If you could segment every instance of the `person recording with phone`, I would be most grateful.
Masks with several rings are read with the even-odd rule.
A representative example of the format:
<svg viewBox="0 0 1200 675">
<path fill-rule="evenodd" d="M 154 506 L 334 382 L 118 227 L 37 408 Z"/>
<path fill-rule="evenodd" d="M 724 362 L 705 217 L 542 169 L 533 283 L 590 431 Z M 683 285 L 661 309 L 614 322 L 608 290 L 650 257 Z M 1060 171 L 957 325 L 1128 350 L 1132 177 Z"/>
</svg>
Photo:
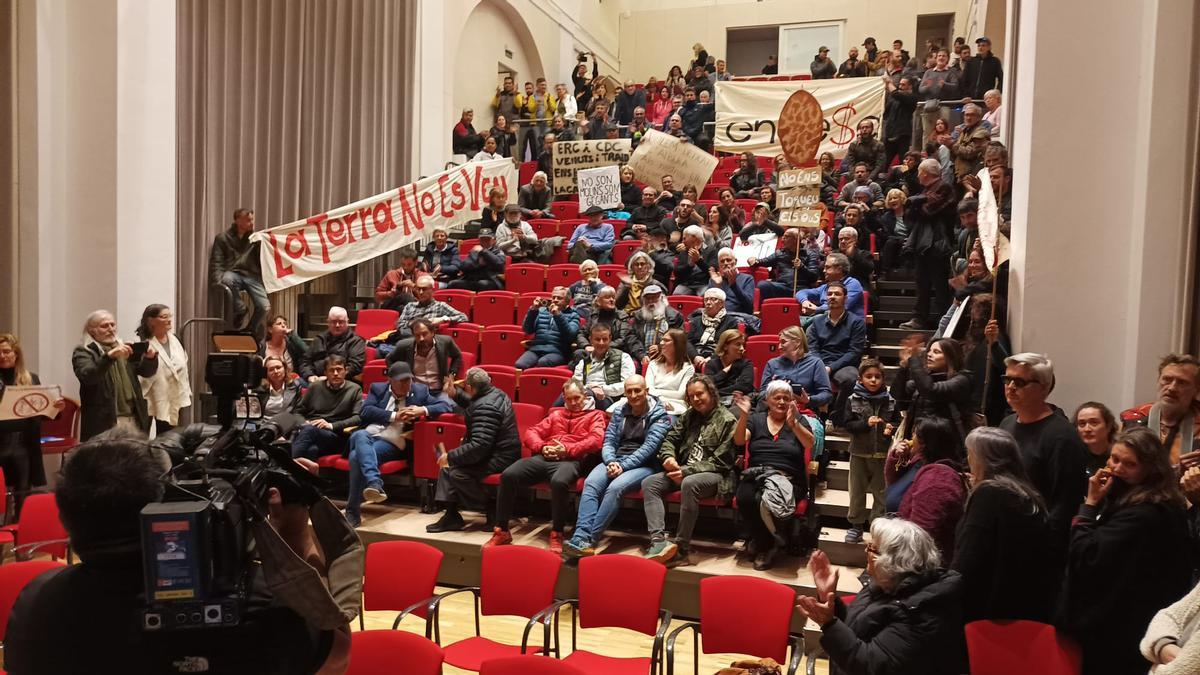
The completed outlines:
<svg viewBox="0 0 1200 675">
<path fill-rule="evenodd" d="M 122 342 L 117 334 L 117 325 L 113 314 L 106 310 L 95 310 L 85 320 L 83 341 L 74 350 L 72 357 L 73 370 L 80 383 L 81 417 L 80 440 L 85 441 L 110 428 L 122 428 L 145 435 L 150 432 L 151 419 L 138 377 L 153 378 L 159 367 L 156 349 L 148 342 L 129 344 Z"/>
<path fill-rule="evenodd" d="M 553 289 L 551 298 L 539 298 L 528 310 L 522 324 L 523 332 L 534 335 L 534 339 L 528 342 L 526 351 L 516 360 L 515 367 L 519 369 L 560 366 L 567 364 L 573 355 L 575 343 L 580 329 L 579 314 L 572 308 L 568 289 L 559 285 Z"/>
</svg>

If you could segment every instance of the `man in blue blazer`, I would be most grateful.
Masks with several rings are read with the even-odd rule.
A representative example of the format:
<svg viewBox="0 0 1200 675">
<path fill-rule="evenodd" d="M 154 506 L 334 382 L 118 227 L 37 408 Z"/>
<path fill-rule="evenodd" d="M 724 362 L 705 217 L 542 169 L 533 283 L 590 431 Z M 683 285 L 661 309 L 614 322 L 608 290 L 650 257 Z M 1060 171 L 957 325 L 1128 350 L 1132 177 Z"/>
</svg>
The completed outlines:
<svg viewBox="0 0 1200 675">
<path fill-rule="evenodd" d="M 345 516 L 356 528 L 361 522 L 360 508 L 362 503 L 379 503 L 387 499 L 379 469 L 380 463 L 397 459 L 403 454 L 401 434 L 405 427 L 425 418 L 434 418 L 451 411 L 451 405 L 442 397 L 435 396 L 424 383 L 413 381 L 412 371 L 408 363 L 399 360 L 388 368 L 388 382 L 378 383 L 371 386 L 361 411 L 362 427 L 350 436 L 349 471 L 349 491 Z"/>
</svg>

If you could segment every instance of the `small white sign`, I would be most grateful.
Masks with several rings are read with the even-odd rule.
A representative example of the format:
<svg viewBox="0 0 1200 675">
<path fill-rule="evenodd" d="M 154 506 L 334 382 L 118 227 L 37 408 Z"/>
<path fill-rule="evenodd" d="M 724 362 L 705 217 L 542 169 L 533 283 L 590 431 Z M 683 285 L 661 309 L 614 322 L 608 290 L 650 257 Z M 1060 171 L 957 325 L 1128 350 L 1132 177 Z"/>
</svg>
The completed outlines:
<svg viewBox="0 0 1200 675">
<path fill-rule="evenodd" d="M 608 209 L 614 208 L 621 203 L 619 169 L 616 165 L 586 169 L 580 169 L 576 175 L 576 186 L 579 197 L 579 210 L 581 214 L 592 206 Z"/>
</svg>

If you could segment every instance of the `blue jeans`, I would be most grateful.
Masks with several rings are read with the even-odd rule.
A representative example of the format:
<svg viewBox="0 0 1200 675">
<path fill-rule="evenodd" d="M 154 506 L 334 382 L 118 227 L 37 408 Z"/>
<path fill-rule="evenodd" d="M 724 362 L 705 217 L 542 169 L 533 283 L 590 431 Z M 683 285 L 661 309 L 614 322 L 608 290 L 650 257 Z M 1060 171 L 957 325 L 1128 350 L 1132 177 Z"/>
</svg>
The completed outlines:
<svg viewBox="0 0 1200 675">
<path fill-rule="evenodd" d="M 518 369 L 525 369 L 535 367 L 548 367 L 561 366 L 566 364 L 566 360 L 561 354 L 554 352 L 540 355 L 532 351 L 525 351 L 518 359 L 514 365 Z"/>
<path fill-rule="evenodd" d="M 358 515 L 363 501 L 362 493 L 365 488 L 374 484 L 381 484 L 382 480 L 379 471 L 379 463 L 393 460 L 401 454 L 401 449 L 378 437 L 372 437 L 364 428 L 354 432 L 350 437 L 349 466 L 349 492 L 345 509 L 348 514 Z"/>
<path fill-rule="evenodd" d="M 245 290 L 250 296 L 254 309 L 248 328 L 251 333 L 258 334 L 265 316 L 270 312 L 271 307 L 262 279 L 246 276 L 232 271 L 228 271 L 223 274 L 221 282 L 233 291 L 233 307 L 235 315 L 235 322 L 240 323 L 247 312 L 247 308 L 239 292 Z"/>
<path fill-rule="evenodd" d="M 610 481 L 605 464 L 601 463 L 591 471 L 585 481 L 579 506 L 578 519 L 572 537 L 593 544 L 597 536 L 602 535 L 617 514 L 622 496 L 637 489 L 645 478 L 653 474 L 654 470 L 649 467 L 640 467 L 627 470 Z"/>
<path fill-rule="evenodd" d="M 292 442 L 292 457 L 297 458 L 303 457 L 315 461 L 321 456 L 341 453 L 344 443 L 344 434 L 328 429 L 321 429 L 311 425 L 305 424 L 295 431 Z"/>
</svg>

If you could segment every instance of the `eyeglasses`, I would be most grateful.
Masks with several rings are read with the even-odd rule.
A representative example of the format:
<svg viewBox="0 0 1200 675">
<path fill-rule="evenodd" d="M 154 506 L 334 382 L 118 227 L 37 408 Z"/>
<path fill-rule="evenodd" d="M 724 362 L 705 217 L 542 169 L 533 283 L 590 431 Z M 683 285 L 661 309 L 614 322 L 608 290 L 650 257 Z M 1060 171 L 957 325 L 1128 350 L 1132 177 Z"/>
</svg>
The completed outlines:
<svg viewBox="0 0 1200 675">
<path fill-rule="evenodd" d="M 1029 385 L 1034 383 L 1036 381 L 1022 378 L 1009 376 L 1006 375 L 1001 378 L 1005 387 L 1010 385 L 1017 389 L 1022 389 Z"/>
</svg>

